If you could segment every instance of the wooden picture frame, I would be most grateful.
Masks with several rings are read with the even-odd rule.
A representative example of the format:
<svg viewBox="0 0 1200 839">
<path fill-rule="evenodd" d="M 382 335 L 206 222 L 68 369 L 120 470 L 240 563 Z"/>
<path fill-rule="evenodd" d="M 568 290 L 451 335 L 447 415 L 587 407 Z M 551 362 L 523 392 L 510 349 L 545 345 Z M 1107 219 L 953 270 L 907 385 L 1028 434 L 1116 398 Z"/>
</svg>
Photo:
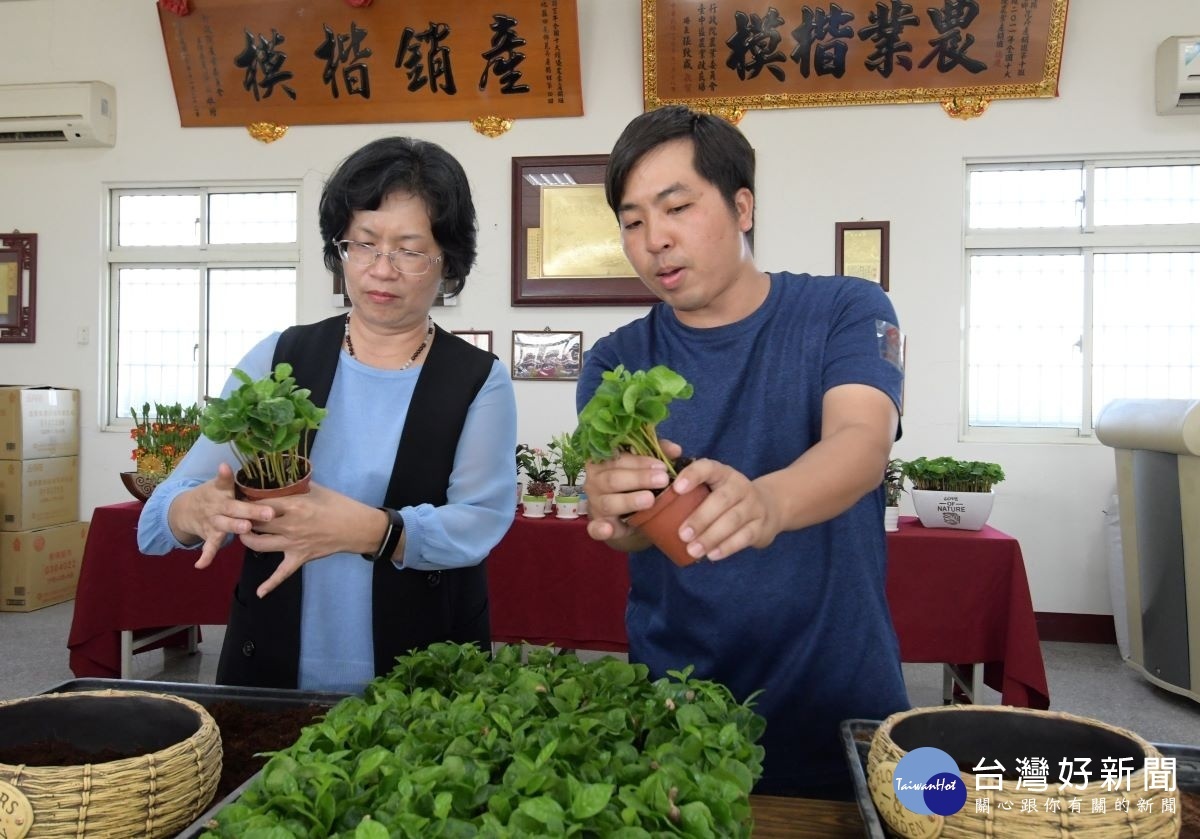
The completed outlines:
<svg viewBox="0 0 1200 839">
<path fill-rule="evenodd" d="M 490 330 L 451 330 L 451 333 L 461 338 L 474 346 L 487 352 L 493 352 L 493 332 Z"/>
<path fill-rule="evenodd" d="M 835 222 L 835 274 L 860 277 L 879 283 L 885 292 L 890 290 L 889 275 L 890 223 L 886 221 Z"/>
<path fill-rule="evenodd" d="M 512 157 L 512 306 L 542 305 L 652 305 L 658 299 L 646 289 L 621 251 L 620 230 L 614 214 L 604 200 L 603 185 L 608 155 Z"/>
<path fill-rule="evenodd" d="M 16 230 L 12 233 L 0 233 L 0 343 L 35 343 L 36 310 L 37 234 L 23 234 Z"/>
<path fill-rule="evenodd" d="M 525 380 L 546 381 L 551 380 L 570 381 L 577 380 L 582 366 L 582 331 L 551 331 L 548 327 L 541 331 L 512 331 L 511 376 L 513 380 Z"/>
</svg>

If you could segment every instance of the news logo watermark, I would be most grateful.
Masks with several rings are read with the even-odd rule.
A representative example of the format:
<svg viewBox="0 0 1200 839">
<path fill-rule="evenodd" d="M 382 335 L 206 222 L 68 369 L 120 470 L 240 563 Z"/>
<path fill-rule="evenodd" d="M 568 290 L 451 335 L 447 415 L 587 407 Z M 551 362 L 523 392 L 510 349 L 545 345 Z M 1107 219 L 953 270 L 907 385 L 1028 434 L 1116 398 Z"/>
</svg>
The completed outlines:
<svg viewBox="0 0 1200 839">
<path fill-rule="evenodd" d="M 950 816 L 962 810 L 968 795 L 966 785 L 953 758 L 945 752 L 935 747 L 920 747 L 905 754 L 897 764 L 893 777 L 893 784 L 896 797 L 905 808 L 920 815 L 931 815 Z"/>
</svg>

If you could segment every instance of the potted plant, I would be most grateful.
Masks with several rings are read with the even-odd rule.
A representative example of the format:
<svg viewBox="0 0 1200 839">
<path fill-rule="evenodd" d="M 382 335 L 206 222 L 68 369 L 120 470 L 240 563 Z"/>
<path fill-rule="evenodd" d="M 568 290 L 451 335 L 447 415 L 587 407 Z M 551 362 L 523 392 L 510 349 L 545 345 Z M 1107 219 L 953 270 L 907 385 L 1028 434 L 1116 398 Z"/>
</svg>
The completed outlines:
<svg viewBox="0 0 1200 839">
<path fill-rule="evenodd" d="M 599 386 L 579 414 L 579 423 L 573 436 L 573 444 L 587 455 L 589 461 L 600 462 L 614 458 L 624 451 L 657 458 L 665 464 L 671 481 L 688 460 L 674 461 L 662 451 L 655 427 L 669 415 L 668 404 L 674 400 L 690 398 L 694 389 L 683 377 L 666 366 L 658 365 L 647 371 L 630 372 L 619 364 L 616 369 L 604 372 Z M 629 516 L 626 522 L 640 530 L 677 565 L 685 566 L 697 561 L 686 552 L 686 545 L 678 538 L 678 528 L 686 517 L 710 493 L 707 485 L 699 485 L 683 495 L 659 490 L 654 507 Z"/>
<path fill-rule="evenodd" d="M 131 458 L 136 462 L 136 471 L 120 473 L 124 485 L 138 500 L 145 501 L 157 485 L 167 477 L 200 435 L 199 418 L 201 410 L 196 404 L 185 408 L 179 403 L 168 405 L 155 403 L 153 415 L 150 403 L 144 403 L 140 414 L 134 406 L 129 409 L 135 424 L 130 436 L 135 441 Z"/>
<path fill-rule="evenodd" d="M 903 475 L 913 483 L 912 495 L 916 511 L 925 527 L 935 527 L 978 530 L 986 523 L 994 502 L 993 486 L 1006 478 L 1003 470 L 997 463 L 960 460 L 945 456 L 932 459 L 923 457 L 903 463 Z"/>
<path fill-rule="evenodd" d="M 540 448 L 533 448 L 523 443 L 517 445 L 516 458 L 520 469 L 524 470 L 527 481 L 522 497 L 523 513 L 526 517 L 543 518 L 555 490 L 554 480 L 555 472 L 548 453 Z"/>
<path fill-rule="evenodd" d="M 884 530 L 890 532 L 898 531 L 899 506 L 903 487 L 903 470 L 904 462 L 899 459 L 891 459 L 886 466 L 884 475 L 885 505 Z"/>
<path fill-rule="evenodd" d="M 327 412 L 310 401 L 310 389 L 297 387 L 290 363 L 280 362 L 272 372 L 257 380 L 236 367 L 232 374 L 243 383 L 226 398 L 214 398 L 206 406 L 200 418 L 201 432 L 215 443 L 229 443 L 241 467 L 235 478 L 241 492 L 252 498 L 264 497 L 263 492 L 275 496 L 305 493 L 311 476 L 311 464 L 307 456 L 308 432 L 317 429 Z"/>
<path fill-rule="evenodd" d="M 547 447 L 550 451 L 553 465 L 559 469 L 566 479 L 566 483 L 558 487 L 555 498 L 556 515 L 560 518 L 577 518 L 581 512 L 582 488 L 578 482 L 586 461 L 585 453 L 573 444 L 571 435 L 564 433 L 553 438 Z"/>
</svg>

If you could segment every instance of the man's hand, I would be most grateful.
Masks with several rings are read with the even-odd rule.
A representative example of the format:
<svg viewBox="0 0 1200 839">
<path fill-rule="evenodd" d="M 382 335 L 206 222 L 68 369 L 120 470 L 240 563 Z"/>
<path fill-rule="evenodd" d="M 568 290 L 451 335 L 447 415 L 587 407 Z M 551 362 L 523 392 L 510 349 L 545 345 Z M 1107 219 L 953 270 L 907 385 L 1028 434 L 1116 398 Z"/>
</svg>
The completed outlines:
<svg viewBox="0 0 1200 839">
<path fill-rule="evenodd" d="M 651 490 L 665 488 L 669 482 L 665 465 L 659 459 L 629 454 L 623 454 L 609 461 L 587 464 L 584 488 L 588 498 L 588 534 L 595 540 L 604 541 L 616 549 L 626 551 L 639 550 L 648 546 L 649 542 L 641 533 L 624 522 L 622 518 L 640 510 L 648 509 L 654 504 L 655 496 Z"/>
<path fill-rule="evenodd" d="M 714 561 L 724 559 L 747 547 L 764 548 L 770 545 L 781 530 L 781 518 L 770 494 L 765 492 L 761 485 L 729 466 L 710 459 L 698 459 L 682 470 L 669 491 L 684 493 L 703 483 L 709 486 L 711 493 L 688 517 L 680 527 L 679 536 L 686 543 L 688 555 L 698 559 L 705 557 Z"/>
</svg>

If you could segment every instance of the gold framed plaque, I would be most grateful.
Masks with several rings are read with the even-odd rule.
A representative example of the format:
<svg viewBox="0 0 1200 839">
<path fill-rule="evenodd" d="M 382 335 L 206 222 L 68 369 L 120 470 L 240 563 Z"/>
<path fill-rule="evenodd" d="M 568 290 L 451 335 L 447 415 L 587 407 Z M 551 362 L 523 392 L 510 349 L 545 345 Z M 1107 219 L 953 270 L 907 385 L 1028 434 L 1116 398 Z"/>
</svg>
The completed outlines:
<svg viewBox="0 0 1200 839">
<path fill-rule="evenodd" d="M 605 200 L 603 181 L 608 155 L 573 155 L 512 158 L 512 305 L 649 305 L 658 301 L 638 279 L 622 250 L 618 221 Z"/>
<path fill-rule="evenodd" d="M 884 291 L 889 291 L 889 241 L 890 223 L 886 221 L 835 222 L 835 274 L 859 277 L 879 283 Z"/>
</svg>

